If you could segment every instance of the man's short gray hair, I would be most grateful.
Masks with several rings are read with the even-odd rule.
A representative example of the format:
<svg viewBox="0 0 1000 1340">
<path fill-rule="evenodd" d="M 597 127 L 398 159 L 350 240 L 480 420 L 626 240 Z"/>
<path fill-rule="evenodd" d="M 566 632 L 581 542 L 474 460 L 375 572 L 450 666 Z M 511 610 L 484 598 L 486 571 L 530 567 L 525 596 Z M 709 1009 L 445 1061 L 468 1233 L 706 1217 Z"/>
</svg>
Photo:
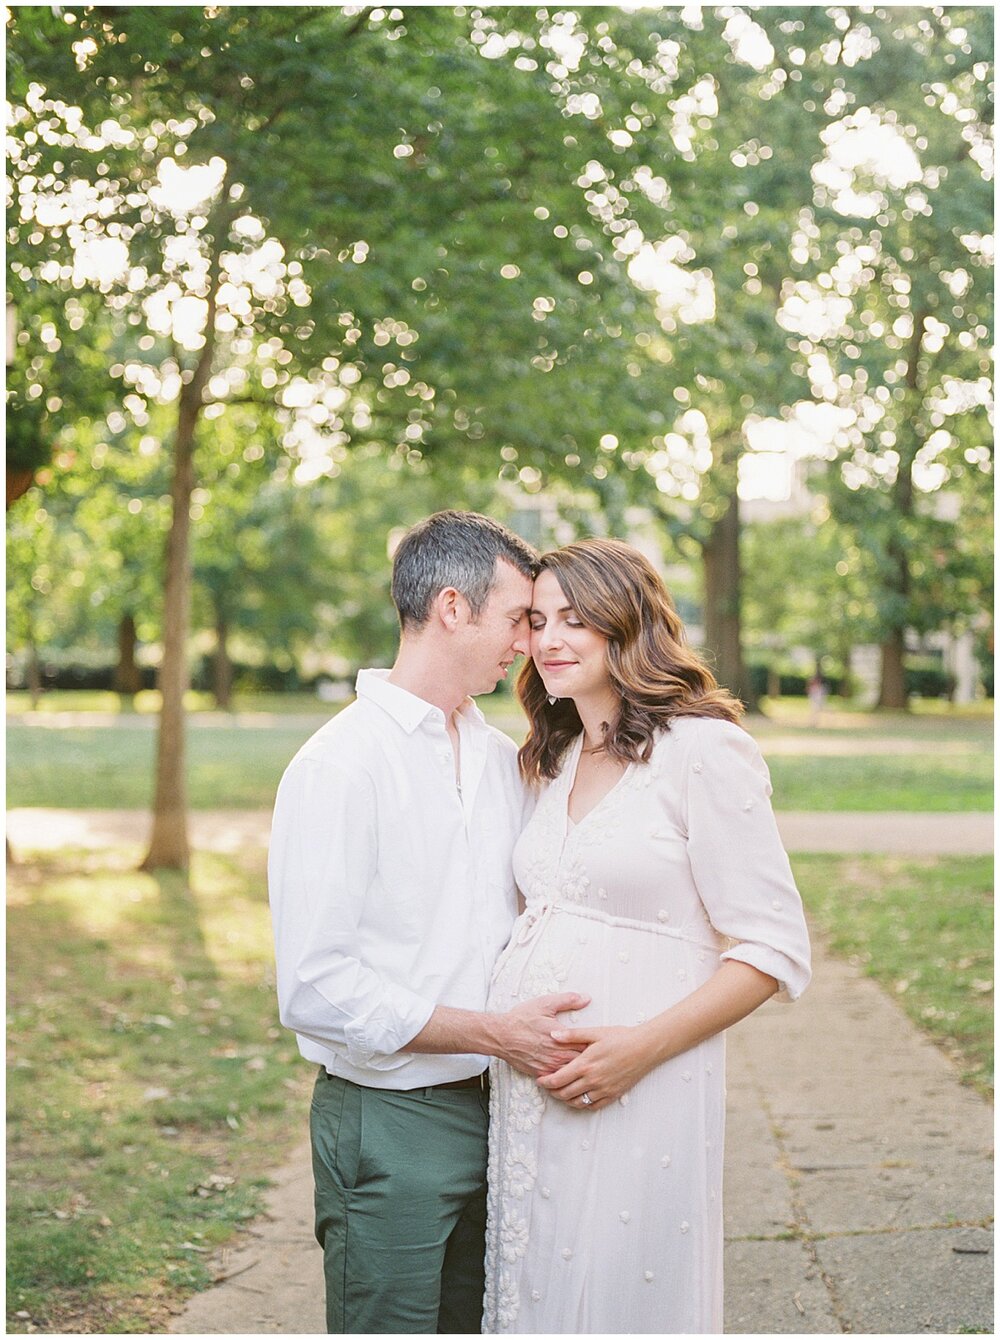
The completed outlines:
<svg viewBox="0 0 1000 1340">
<path fill-rule="evenodd" d="M 409 530 L 393 555 L 392 596 L 403 629 L 422 627 L 428 620 L 433 600 L 445 588 L 454 587 L 468 600 L 474 618 L 479 618 L 495 581 L 497 559 L 505 560 L 527 577 L 533 578 L 538 570 L 538 556 L 526 542 L 496 520 L 474 512 L 445 510 L 426 518 Z"/>
</svg>

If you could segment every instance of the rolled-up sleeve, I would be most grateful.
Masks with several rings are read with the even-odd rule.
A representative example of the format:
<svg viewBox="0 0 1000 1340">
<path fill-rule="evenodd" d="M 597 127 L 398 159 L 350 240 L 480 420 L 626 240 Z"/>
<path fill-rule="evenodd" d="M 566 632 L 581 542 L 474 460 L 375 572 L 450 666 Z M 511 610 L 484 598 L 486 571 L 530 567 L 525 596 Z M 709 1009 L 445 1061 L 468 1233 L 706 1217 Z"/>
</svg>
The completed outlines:
<svg viewBox="0 0 1000 1340">
<path fill-rule="evenodd" d="M 770 801 L 771 787 L 767 767 L 754 740 L 736 724 L 703 718 L 692 733 L 693 745 L 686 761 L 686 812 L 688 856 L 695 883 L 713 927 L 732 942 L 721 957 L 745 962 L 779 981 L 779 999 L 795 1000 L 807 986 L 811 977 L 809 939 L 802 904 L 780 837 Z"/>
<path fill-rule="evenodd" d="M 398 1052 L 427 1024 L 435 1004 L 374 970 L 361 953 L 359 923 L 377 871 L 376 823 L 377 809 L 375 790 L 361 768 L 348 770 L 328 761 L 304 755 L 293 761 L 283 778 L 276 799 L 268 863 L 269 890 L 276 947 L 277 988 L 281 1023 L 296 1033 L 343 1054 L 353 1065 L 390 1071 L 410 1059 Z"/>
</svg>

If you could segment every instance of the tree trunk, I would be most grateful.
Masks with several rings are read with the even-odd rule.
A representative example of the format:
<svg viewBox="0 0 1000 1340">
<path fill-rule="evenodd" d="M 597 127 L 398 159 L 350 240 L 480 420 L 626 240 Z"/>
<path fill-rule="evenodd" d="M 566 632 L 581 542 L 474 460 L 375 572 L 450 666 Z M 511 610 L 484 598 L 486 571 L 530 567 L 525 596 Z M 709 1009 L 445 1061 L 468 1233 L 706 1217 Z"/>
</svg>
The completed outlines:
<svg viewBox="0 0 1000 1340">
<path fill-rule="evenodd" d="M 228 650 L 228 624 L 221 611 L 216 611 L 216 644 L 213 660 L 213 690 L 217 709 L 227 711 L 231 709 L 233 678 L 233 669 Z"/>
<path fill-rule="evenodd" d="M 851 668 L 851 659 L 852 647 L 850 638 L 838 637 L 835 629 L 833 637 L 833 650 L 836 658 L 842 666 L 842 672 L 836 692 L 838 696 L 844 699 L 851 699 L 853 690 Z"/>
<path fill-rule="evenodd" d="M 113 683 L 115 691 L 129 700 L 129 704 L 142 687 L 141 672 L 136 661 L 136 650 L 138 643 L 136 627 L 133 615 L 128 613 L 122 616 L 118 626 L 118 661 L 115 669 Z"/>
<path fill-rule="evenodd" d="M 34 481 L 34 470 L 27 469 L 7 468 L 6 503 L 7 510 L 16 501 L 26 493 Z"/>
<path fill-rule="evenodd" d="M 184 696 L 189 680 L 186 645 L 190 619 L 191 587 L 190 547 L 191 499 L 195 483 L 194 454 L 196 428 L 203 404 L 204 390 L 210 376 L 216 340 L 215 322 L 220 274 L 220 260 L 232 207 L 224 203 L 215 213 L 214 241 L 209 264 L 205 341 L 190 379 L 181 386 L 174 452 L 174 471 L 171 489 L 172 517 L 167 543 L 163 615 L 163 653 L 158 677 L 161 694 L 152 831 L 149 850 L 140 868 L 187 870 L 190 854 L 187 827 Z M 221 199 L 225 201 L 225 182 Z"/>
<path fill-rule="evenodd" d="M 879 696 L 876 704 L 878 708 L 898 710 L 908 710 L 908 696 L 906 688 L 904 663 L 905 647 L 905 638 L 902 630 L 893 630 L 881 645 L 881 675 Z"/>
<path fill-rule="evenodd" d="M 749 710 L 755 710 L 757 703 L 743 658 L 741 642 L 741 600 L 740 529 L 739 505 L 734 470 L 731 496 L 723 504 L 725 509 L 715 521 L 708 539 L 703 543 L 705 648 L 718 682 L 743 701 Z"/>
<path fill-rule="evenodd" d="M 182 392 L 174 450 L 174 472 L 171 489 L 172 515 L 167 547 L 163 615 L 163 652 L 158 674 L 161 703 L 157 748 L 153 824 L 150 848 L 140 868 L 149 870 L 165 868 L 187 870 L 190 854 L 187 830 L 184 699 L 189 680 L 186 645 L 189 622 L 191 592 L 190 553 L 190 506 L 194 483 L 194 435 L 199 407 L 188 393 L 193 382 Z"/>
<path fill-rule="evenodd" d="M 897 432 L 897 447 L 900 457 L 896 480 L 892 490 L 894 508 L 900 524 L 895 530 L 888 545 L 890 568 L 886 585 L 893 598 L 892 607 L 900 612 L 889 621 L 881 647 L 882 657 L 880 686 L 876 707 L 906 711 L 909 705 L 904 669 L 905 633 L 912 586 L 909 551 L 906 536 L 906 522 L 914 513 L 913 463 L 921 445 L 916 426 L 921 404 L 921 372 L 920 361 L 922 340 L 928 313 L 918 310 L 913 317 L 913 330 L 908 343 L 905 384 L 908 398 L 904 432 Z"/>
<path fill-rule="evenodd" d="M 28 651 L 27 682 L 30 698 L 31 710 L 37 710 L 42 690 L 42 680 L 41 667 L 37 647 L 33 640 L 29 645 Z"/>
</svg>

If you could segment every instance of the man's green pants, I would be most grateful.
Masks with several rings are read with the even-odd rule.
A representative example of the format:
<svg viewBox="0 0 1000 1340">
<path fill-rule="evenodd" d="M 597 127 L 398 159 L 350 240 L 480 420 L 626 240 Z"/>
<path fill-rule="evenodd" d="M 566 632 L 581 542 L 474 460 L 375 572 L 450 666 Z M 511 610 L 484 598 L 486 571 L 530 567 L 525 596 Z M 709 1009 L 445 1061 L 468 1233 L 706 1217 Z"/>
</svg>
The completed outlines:
<svg viewBox="0 0 1000 1340">
<path fill-rule="evenodd" d="M 479 1333 L 481 1325 L 484 1273 L 488 1095 L 477 1089 L 422 1088 L 404 1092 L 361 1087 L 320 1070 L 314 1090 L 311 1117 L 317 1239 L 323 1248 L 328 1333 Z"/>
</svg>

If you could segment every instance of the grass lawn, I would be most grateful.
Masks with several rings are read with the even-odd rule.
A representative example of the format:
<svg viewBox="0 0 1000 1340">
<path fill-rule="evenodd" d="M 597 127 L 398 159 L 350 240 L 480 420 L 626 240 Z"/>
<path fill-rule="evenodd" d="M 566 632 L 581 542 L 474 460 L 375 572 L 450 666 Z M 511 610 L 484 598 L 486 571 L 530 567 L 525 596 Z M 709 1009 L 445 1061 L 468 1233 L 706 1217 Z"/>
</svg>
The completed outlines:
<svg viewBox="0 0 1000 1340">
<path fill-rule="evenodd" d="M 786 716 L 779 723 L 755 716 L 748 721 L 770 764 L 777 809 L 824 810 L 988 811 L 992 805 L 991 718 L 941 715 L 887 720 L 850 716 L 848 726 L 812 728 Z M 47 726 L 42 713 L 30 725 L 17 715 L 8 716 L 8 804 L 12 807 L 147 808 L 152 797 L 155 719 L 145 714 L 125 715 L 117 726 Z M 337 708 L 310 700 L 313 716 L 302 716 L 303 698 L 296 698 L 300 712 L 260 718 L 191 717 L 187 744 L 190 804 L 195 808 L 270 808 L 282 771 L 301 744 Z M 509 696 L 479 700 L 490 720 L 520 741 L 524 724 Z M 913 752 L 879 753 L 879 741 L 909 744 Z M 277 695 L 259 699 L 254 710 L 266 713 Z M 824 752 L 824 748 L 846 741 L 851 752 Z M 786 752 L 778 746 L 789 741 L 803 752 Z"/>
<path fill-rule="evenodd" d="M 152 877 L 130 869 L 134 854 L 65 852 L 8 870 L 8 1332 L 142 1332 L 167 1328 L 167 1304 L 209 1280 L 205 1263 L 210 1251 L 259 1210 L 266 1174 L 305 1133 L 312 1068 L 299 1058 L 293 1037 L 277 1026 L 262 859 L 197 855 L 189 883 L 179 876 Z"/>
<path fill-rule="evenodd" d="M 30 806 L 71 808 L 144 809 L 152 804 L 155 732 L 142 726 L 109 728 L 73 727 L 54 729 L 7 724 L 8 783 L 7 802 L 10 807 Z M 187 740 L 189 802 L 193 808 L 271 808 L 283 769 L 316 727 L 301 725 L 190 727 Z"/>
<path fill-rule="evenodd" d="M 196 855 L 190 879 L 140 874 L 130 868 L 135 852 L 64 852 L 11 868 L 9 880 L 8 1045 L 8 1331 L 137 1333 L 165 1330 L 171 1304 L 210 1281 L 205 1259 L 258 1210 L 267 1174 L 304 1135 L 312 1068 L 298 1058 L 292 1037 L 277 1026 L 261 856 Z M 991 865 L 986 859 L 913 860 L 805 856 L 794 861 L 807 906 L 837 952 L 854 959 L 881 982 L 958 1063 L 965 1078 L 986 1092 L 991 1070 Z"/>
<path fill-rule="evenodd" d="M 989 752 L 890 754 L 861 754 L 845 756 L 768 755 L 766 739 L 761 741 L 774 787 L 773 805 L 780 810 L 827 811 L 932 811 L 945 812 L 990 811 L 993 798 L 993 764 Z"/>
<path fill-rule="evenodd" d="M 795 856 L 793 864 L 805 905 L 837 954 L 848 958 L 893 995 L 910 1017 L 942 1046 L 959 1066 L 962 1078 L 987 1095 L 993 1095 L 993 868 L 989 857 L 904 859 L 895 857 L 859 857 Z"/>
<path fill-rule="evenodd" d="M 6 693 L 6 712 L 8 716 L 70 712 L 108 713 L 126 716 L 156 716 L 160 707 L 160 693 L 154 690 L 142 690 L 131 701 L 112 691 L 88 690 L 49 690 L 40 695 L 37 711 L 32 711 L 29 694 L 22 690 L 11 690 Z M 233 713 L 250 713 L 265 712 L 278 715 L 315 715 L 321 718 L 329 714 L 331 707 L 311 692 L 236 694 Z M 189 689 L 185 696 L 185 709 L 192 713 L 216 712 L 213 695 Z"/>
</svg>

